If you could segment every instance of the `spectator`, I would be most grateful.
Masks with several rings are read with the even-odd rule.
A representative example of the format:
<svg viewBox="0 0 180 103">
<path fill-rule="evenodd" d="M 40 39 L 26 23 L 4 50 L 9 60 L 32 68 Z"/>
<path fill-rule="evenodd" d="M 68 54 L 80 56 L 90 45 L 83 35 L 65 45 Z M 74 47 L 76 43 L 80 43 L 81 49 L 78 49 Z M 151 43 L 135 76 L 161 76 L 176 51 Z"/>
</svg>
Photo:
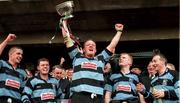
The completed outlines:
<svg viewBox="0 0 180 103">
<path fill-rule="evenodd" d="M 59 80 L 64 78 L 64 72 L 65 72 L 63 67 L 59 65 L 54 65 L 52 68 L 52 73 L 53 77 L 54 77 Z"/>
<path fill-rule="evenodd" d="M 55 65 L 54 67 L 53 65 L 53 74 L 55 78 L 59 80 L 59 88 L 61 88 L 62 92 L 61 98 L 59 99 L 69 99 L 70 91 L 70 81 L 66 78 L 65 77 L 65 73 L 63 72 L 65 72 L 63 67 L 59 65 Z"/>
</svg>

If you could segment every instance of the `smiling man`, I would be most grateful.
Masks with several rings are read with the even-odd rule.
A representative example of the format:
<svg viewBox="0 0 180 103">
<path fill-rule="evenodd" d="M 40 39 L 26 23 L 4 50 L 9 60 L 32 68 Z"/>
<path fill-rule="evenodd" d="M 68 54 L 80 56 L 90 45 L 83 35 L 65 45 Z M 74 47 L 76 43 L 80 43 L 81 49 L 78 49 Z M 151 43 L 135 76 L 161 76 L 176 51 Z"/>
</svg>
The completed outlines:
<svg viewBox="0 0 180 103">
<path fill-rule="evenodd" d="M 23 91 L 22 102 L 25 103 L 40 103 L 45 102 L 51 103 L 55 103 L 58 101 L 56 100 L 59 95 L 60 98 L 61 90 L 58 89 L 58 83 L 57 79 L 54 78 L 49 75 L 49 70 L 50 66 L 49 64 L 49 60 L 45 58 L 42 58 L 38 60 L 37 70 L 38 68 L 39 73 L 38 75 L 33 77 L 28 80 L 25 87 Z"/>
<path fill-rule="evenodd" d="M 118 43 L 122 33 L 123 27 L 123 25 L 121 24 L 117 24 L 116 23 L 115 28 L 117 32 L 115 36 L 113 38 L 110 43 L 101 53 L 96 56 L 95 57 L 97 49 L 96 48 L 96 43 L 92 40 L 90 39 L 85 42 L 83 48 L 83 52 L 82 54 L 74 44 L 73 40 L 68 36 L 68 30 L 66 24 L 67 21 L 65 19 L 63 27 L 61 28 L 65 44 L 68 49 L 70 57 L 73 61 L 73 72 L 71 89 L 72 95 L 72 103 L 91 103 L 89 102 L 96 103 L 102 103 L 103 101 L 104 84 L 103 69 L 104 69 L 105 63 L 107 63 L 114 51 L 116 46 Z"/>
<path fill-rule="evenodd" d="M 167 67 L 167 61 L 166 57 L 162 54 L 160 53 L 158 53 L 154 55 L 152 59 L 152 64 L 157 72 L 157 75 L 152 79 L 151 84 L 152 88 L 151 92 L 152 92 L 154 98 L 154 102 L 160 101 L 164 103 L 178 103 L 180 94 L 179 95 L 180 87 L 180 83 L 179 78 L 178 80 L 179 75 L 176 71 L 172 70 L 169 70 Z"/>
<path fill-rule="evenodd" d="M 23 57 L 23 52 L 22 48 L 15 46 L 13 47 L 11 47 L 8 53 L 9 58 L 8 61 L 0 60 L 0 94 L 0 102 L 3 103 L 13 102 L 14 103 L 19 103 L 21 99 L 21 93 L 24 86 L 26 75 L 26 73 L 24 69 L 20 68 L 20 66 L 19 65 Z M 9 34 L 5 40 L 0 44 L 0 55 L 1 55 L 4 49 L 8 43 L 14 40 L 15 40 L 16 36 L 15 34 Z"/>
</svg>

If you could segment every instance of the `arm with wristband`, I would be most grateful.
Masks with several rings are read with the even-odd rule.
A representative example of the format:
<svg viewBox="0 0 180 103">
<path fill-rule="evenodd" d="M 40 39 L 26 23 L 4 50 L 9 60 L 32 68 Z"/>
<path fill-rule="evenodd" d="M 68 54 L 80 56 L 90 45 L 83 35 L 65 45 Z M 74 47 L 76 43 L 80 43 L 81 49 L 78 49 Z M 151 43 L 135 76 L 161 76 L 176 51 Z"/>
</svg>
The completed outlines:
<svg viewBox="0 0 180 103">
<path fill-rule="evenodd" d="M 71 47 L 75 44 L 74 43 L 70 36 L 70 33 L 67 26 L 67 20 L 63 20 L 62 23 L 62 28 L 61 26 L 62 31 L 62 35 L 64 40 L 64 44 L 65 43 L 67 48 Z"/>
<path fill-rule="evenodd" d="M 116 49 L 115 48 L 119 41 L 121 36 L 122 32 L 124 26 L 121 24 L 115 24 L 115 28 L 117 32 L 113 38 L 110 43 L 107 47 L 107 49 L 111 52 L 112 52 Z"/>
</svg>

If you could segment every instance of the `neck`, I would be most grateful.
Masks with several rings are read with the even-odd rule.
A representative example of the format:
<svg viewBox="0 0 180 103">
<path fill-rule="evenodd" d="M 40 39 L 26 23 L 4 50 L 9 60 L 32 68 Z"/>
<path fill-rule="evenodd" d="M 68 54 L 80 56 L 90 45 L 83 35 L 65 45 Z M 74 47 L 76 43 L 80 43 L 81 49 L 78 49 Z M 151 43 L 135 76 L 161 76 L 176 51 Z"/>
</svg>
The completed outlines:
<svg viewBox="0 0 180 103">
<path fill-rule="evenodd" d="M 166 66 L 163 66 L 163 67 L 159 69 L 158 74 L 160 75 L 164 74 L 166 70 Z"/>
<path fill-rule="evenodd" d="M 87 55 L 89 54 L 85 54 L 85 57 L 88 58 L 93 58 L 95 56 L 93 54 L 89 55 L 91 54 Z"/>
<path fill-rule="evenodd" d="M 16 69 L 18 64 L 11 61 L 11 60 L 7 61 L 12 65 L 13 69 Z"/>
<path fill-rule="evenodd" d="M 121 67 L 120 71 L 124 74 L 128 74 L 130 71 L 130 67 L 128 66 L 126 67 Z"/>
<path fill-rule="evenodd" d="M 46 80 L 47 82 L 48 78 L 48 74 L 40 74 L 41 79 Z"/>
</svg>

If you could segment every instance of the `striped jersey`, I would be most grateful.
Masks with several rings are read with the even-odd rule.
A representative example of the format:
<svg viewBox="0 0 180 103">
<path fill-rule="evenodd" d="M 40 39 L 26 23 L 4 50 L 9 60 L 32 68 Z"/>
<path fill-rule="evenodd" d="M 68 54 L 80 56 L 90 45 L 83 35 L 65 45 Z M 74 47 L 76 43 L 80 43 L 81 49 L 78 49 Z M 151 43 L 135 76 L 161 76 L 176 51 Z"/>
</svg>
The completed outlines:
<svg viewBox="0 0 180 103">
<path fill-rule="evenodd" d="M 105 86 L 105 90 L 106 90 L 112 93 L 112 100 L 129 100 L 136 99 L 138 98 L 136 90 L 136 84 L 139 83 L 139 79 L 137 75 L 131 72 L 127 74 L 124 74 L 120 72 L 121 73 L 116 73 L 111 75 L 108 82 Z"/>
<path fill-rule="evenodd" d="M 159 76 L 157 74 L 156 77 L 152 79 L 151 84 L 151 90 L 149 91 L 153 92 L 153 90 L 160 90 L 164 91 L 165 95 L 165 97 L 164 97 L 160 100 L 164 103 L 177 103 L 179 98 L 178 98 L 180 95 L 180 82 L 178 78 L 179 78 L 178 74 L 177 72 L 172 70 L 166 69 L 165 73 Z M 157 99 L 155 99 L 154 102 L 155 103 L 159 100 Z"/>
<path fill-rule="evenodd" d="M 26 76 L 26 74 L 25 70 L 22 69 L 18 67 L 15 69 L 13 69 L 12 65 L 7 62 L 8 61 L 0 60 L 0 97 L 3 96 L 5 96 L 13 98 L 19 100 L 21 100 L 21 94 L 23 89 Z"/>
<path fill-rule="evenodd" d="M 34 103 L 46 102 L 47 103 L 56 103 L 56 99 L 57 99 L 59 95 L 60 98 L 61 90 L 57 88 L 58 86 L 58 80 L 50 76 L 49 77 L 47 81 L 46 81 L 42 79 L 41 78 L 39 74 L 38 75 L 31 78 L 27 80 L 26 84 L 23 91 L 23 95 L 21 99 L 22 102 L 23 100 L 23 102 L 28 100 L 29 101 L 33 102 Z"/>
<path fill-rule="evenodd" d="M 71 88 L 70 89 L 72 93 L 75 92 L 84 92 L 93 93 L 101 95 L 103 95 L 104 87 L 104 82 L 103 71 L 105 63 L 109 60 L 110 56 L 112 53 L 106 49 L 104 50 L 98 55 L 92 58 L 87 58 L 76 49 L 78 48 L 72 47 L 67 49 L 69 49 L 69 54 L 71 59 L 73 59 L 73 63 L 72 61 L 74 71 L 73 72 Z"/>
</svg>

